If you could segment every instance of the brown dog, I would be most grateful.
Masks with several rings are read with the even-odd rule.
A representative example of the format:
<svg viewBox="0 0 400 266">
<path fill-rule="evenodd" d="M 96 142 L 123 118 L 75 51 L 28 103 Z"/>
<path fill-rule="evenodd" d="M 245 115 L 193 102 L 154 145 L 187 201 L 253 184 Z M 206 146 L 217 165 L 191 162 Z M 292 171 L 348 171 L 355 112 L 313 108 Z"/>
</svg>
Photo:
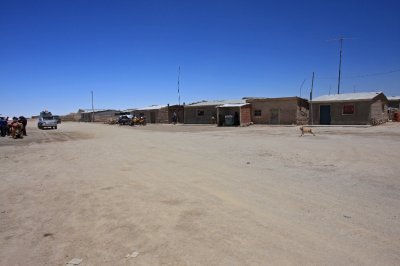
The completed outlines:
<svg viewBox="0 0 400 266">
<path fill-rule="evenodd" d="M 304 135 L 305 133 L 309 133 L 313 135 L 314 137 L 315 135 L 312 129 L 312 128 L 301 126 L 300 129 L 301 133 L 300 137 Z"/>
</svg>

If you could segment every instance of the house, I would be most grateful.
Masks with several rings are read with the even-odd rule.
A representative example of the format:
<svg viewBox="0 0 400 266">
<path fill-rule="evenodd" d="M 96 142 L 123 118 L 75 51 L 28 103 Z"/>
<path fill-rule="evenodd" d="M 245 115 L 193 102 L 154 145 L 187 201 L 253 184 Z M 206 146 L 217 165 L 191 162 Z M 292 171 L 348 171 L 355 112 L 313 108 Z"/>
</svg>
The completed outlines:
<svg viewBox="0 0 400 266">
<path fill-rule="evenodd" d="M 328 95 L 318 97 L 312 100 L 313 124 L 339 125 L 361 125 L 382 123 L 388 121 L 388 100 L 382 92 L 362 92 L 360 93 L 351 93 Z"/>
<path fill-rule="evenodd" d="M 116 119 L 116 113 L 117 115 L 120 111 L 112 109 L 93 109 L 95 110 L 89 109 L 79 109 L 77 113 L 77 117 L 78 117 L 80 122 L 92 122 L 92 118 L 94 119 L 93 122 L 106 122 L 112 119 Z"/>
<path fill-rule="evenodd" d="M 184 106 L 184 124 L 212 124 L 217 122 L 217 107 L 226 104 L 246 104 L 245 100 L 220 100 L 208 101 L 202 100 L 204 101 L 195 102 Z"/>
<path fill-rule="evenodd" d="M 247 103 L 240 103 L 236 104 L 228 103 L 218 106 L 217 107 L 217 124 L 220 126 L 238 126 L 249 125 L 251 122 L 251 104 Z"/>
<path fill-rule="evenodd" d="M 148 123 L 172 123 L 172 118 L 174 113 L 176 113 L 178 121 L 178 123 L 183 123 L 184 119 L 184 107 L 181 105 L 172 105 L 166 104 L 168 105 L 154 105 L 137 109 L 132 112 L 132 114 L 136 115 L 137 117 L 144 116 L 145 116 Z"/>
<path fill-rule="evenodd" d="M 400 96 L 389 96 L 387 97 L 388 101 L 388 107 L 391 108 L 395 108 L 399 110 L 400 108 Z"/>
<path fill-rule="evenodd" d="M 244 97 L 246 103 L 251 103 L 251 121 L 255 124 L 271 124 L 290 125 L 307 124 L 309 117 L 309 105 L 308 100 L 298 97 L 288 97 L 272 98 L 250 97 Z"/>
<path fill-rule="evenodd" d="M 395 119 L 395 116 L 399 116 L 394 114 L 397 113 L 400 111 L 400 96 L 388 96 L 388 107 L 389 119 L 393 121 L 393 120 L 397 120 L 399 118 Z"/>
</svg>

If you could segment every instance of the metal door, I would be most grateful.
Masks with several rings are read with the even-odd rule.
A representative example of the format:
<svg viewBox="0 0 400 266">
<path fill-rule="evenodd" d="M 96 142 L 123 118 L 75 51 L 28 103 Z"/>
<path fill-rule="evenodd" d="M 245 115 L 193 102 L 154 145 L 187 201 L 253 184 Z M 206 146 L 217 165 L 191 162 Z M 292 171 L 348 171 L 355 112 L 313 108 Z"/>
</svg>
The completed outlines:
<svg viewBox="0 0 400 266">
<path fill-rule="evenodd" d="M 153 111 L 151 112 L 150 113 L 150 123 L 155 123 L 156 122 L 155 119 L 156 121 L 155 116 L 155 112 Z"/>
<path fill-rule="evenodd" d="M 320 124 L 330 125 L 331 123 L 331 106 L 329 105 L 320 105 Z"/>
<path fill-rule="evenodd" d="M 271 109 L 270 112 L 271 114 L 270 121 L 271 119 L 270 124 L 279 124 L 279 109 Z"/>
</svg>

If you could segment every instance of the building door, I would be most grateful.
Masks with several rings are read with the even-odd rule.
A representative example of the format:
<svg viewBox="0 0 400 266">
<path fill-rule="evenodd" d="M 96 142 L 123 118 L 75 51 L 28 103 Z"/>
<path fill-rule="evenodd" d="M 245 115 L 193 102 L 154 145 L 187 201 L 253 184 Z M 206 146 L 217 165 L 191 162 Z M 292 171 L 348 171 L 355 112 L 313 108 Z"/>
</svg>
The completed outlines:
<svg viewBox="0 0 400 266">
<path fill-rule="evenodd" d="M 270 124 L 279 124 L 279 109 L 271 109 L 270 111 L 271 115 L 270 120 Z"/>
<path fill-rule="evenodd" d="M 151 112 L 150 113 L 150 123 L 155 123 L 156 121 L 154 120 L 156 120 L 155 116 L 155 112 L 153 111 Z"/>
<path fill-rule="evenodd" d="M 330 125 L 331 123 L 331 110 L 330 105 L 320 105 L 320 124 Z"/>
</svg>

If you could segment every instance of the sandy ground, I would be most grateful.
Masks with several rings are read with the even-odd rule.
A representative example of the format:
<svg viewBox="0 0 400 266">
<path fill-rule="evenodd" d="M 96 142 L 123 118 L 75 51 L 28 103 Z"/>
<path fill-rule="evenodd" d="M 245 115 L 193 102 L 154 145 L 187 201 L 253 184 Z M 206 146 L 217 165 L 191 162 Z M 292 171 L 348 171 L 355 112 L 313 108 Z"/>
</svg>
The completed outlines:
<svg viewBox="0 0 400 266">
<path fill-rule="evenodd" d="M 317 136 L 299 137 L 300 130 L 296 127 L 253 126 L 245 128 L 217 128 L 212 126 L 150 125 L 143 127 L 123 127 L 97 124 L 75 123 L 62 123 L 57 130 L 37 130 L 31 120 L 27 136 L 22 140 L 0 139 L 0 265 L 63 265 L 73 258 L 83 258 L 82 265 L 397 265 L 400 261 L 400 123 L 368 128 L 315 128 Z M 132 258 L 124 257 L 135 250 L 139 256 Z"/>
</svg>

